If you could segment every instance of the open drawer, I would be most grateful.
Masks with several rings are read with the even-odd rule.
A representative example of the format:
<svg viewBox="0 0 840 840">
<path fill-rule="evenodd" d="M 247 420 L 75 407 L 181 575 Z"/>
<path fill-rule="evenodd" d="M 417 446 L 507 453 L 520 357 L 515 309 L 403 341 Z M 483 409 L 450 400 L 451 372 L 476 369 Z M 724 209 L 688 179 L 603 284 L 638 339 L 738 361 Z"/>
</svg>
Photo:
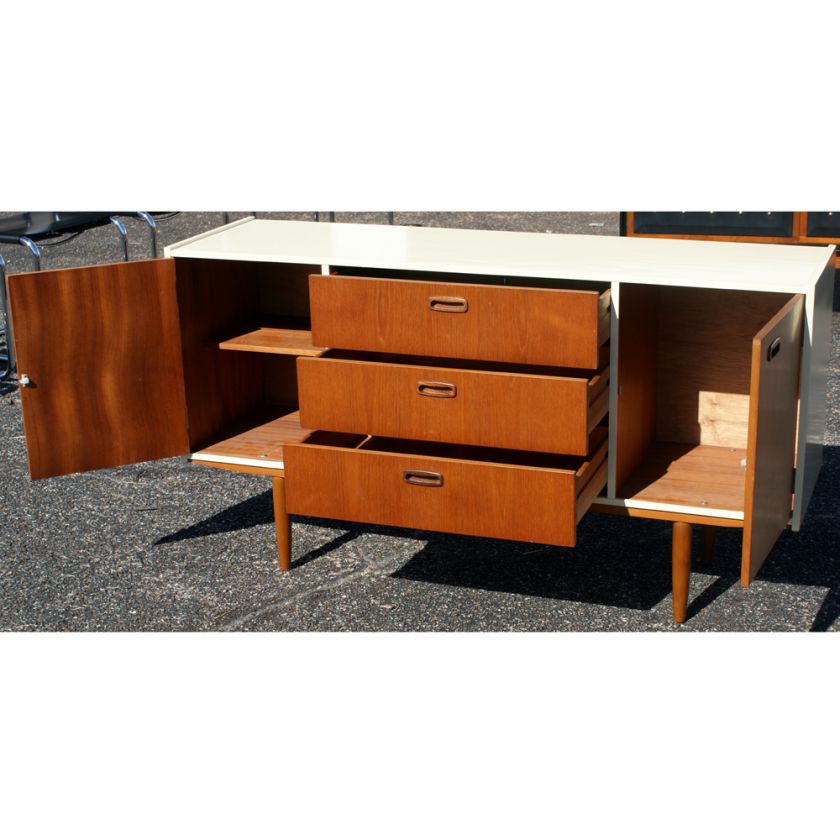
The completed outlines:
<svg viewBox="0 0 840 840">
<path fill-rule="evenodd" d="M 590 452 L 590 434 L 607 413 L 609 368 L 595 373 L 488 363 L 459 363 L 452 366 L 438 359 L 419 359 L 332 351 L 322 358 L 300 358 L 297 363 L 299 396 L 303 426 L 312 429 L 583 456 Z"/>
<path fill-rule="evenodd" d="M 606 434 L 602 429 L 594 456 L 588 459 L 380 438 L 360 438 L 348 443 L 329 433 L 316 432 L 304 443 L 288 445 L 285 449 L 287 511 L 296 514 L 442 532 L 569 546 L 575 545 L 576 525 L 606 483 Z"/>
<path fill-rule="evenodd" d="M 594 370 L 600 367 L 601 347 L 610 335 L 610 291 L 529 287 L 472 283 L 457 283 L 331 275 L 311 275 L 309 284 L 313 342 L 319 346 L 353 350 L 578 368 Z"/>
</svg>

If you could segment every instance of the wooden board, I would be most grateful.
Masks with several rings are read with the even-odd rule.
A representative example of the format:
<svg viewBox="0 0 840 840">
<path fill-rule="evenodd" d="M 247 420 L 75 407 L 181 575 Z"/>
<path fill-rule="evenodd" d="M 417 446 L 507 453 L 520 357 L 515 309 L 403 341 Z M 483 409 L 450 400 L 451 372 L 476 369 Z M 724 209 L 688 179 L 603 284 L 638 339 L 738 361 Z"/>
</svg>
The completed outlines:
<svg viewBox="0 0 840 840">
<path fill-rule="evenodd" d="M 41 478 L 185 454 L 188 450 L 184 386 L 173 261 L 164 259 L 13 275 L 8 278 L 11 312 L 14 320 L 19 372 L 29 377 L 32 386 L 20 389 L 31 478 Z"/>
<path fill-rule="evenodd" d="M 321 272 L 321 262 L 317 264 L 305 265 L 274 263 L 251 263 L 247 268 L 257 276 L 259 287 L 259 307 L 261 314 L 269 316 L 273 315 L 284 318 L 309 319 L 309 275 Z"/>
<path fill-rule="evenodd" d="M 311 330 L 296 328 L 288 328 L 268 326 L 260 326 L 221 341 L 217 345 L 219 349 L 226 350 L 309 357 L 317 357 L 323 354 L 327 348 L 321 347 L 315 347 L 312 343 L 312 335 Z"/>
<path fill-rule="evenodd" d="M 753 336 L 784 304 L 789 296 L 756 292 L 662 288 L 660 301 L 657 388 L 656 440 L 741 448 L 746 448 L 750 394 L 750 358 Z"/>
<path fill-rule="evenodd" d="M 542 376 L 328 358 L 298 360 L 299 395 L 303 422 L 311 428 L 404 438 L 577 455 L 588 455 L 589 433 L 607 412 L 607 370 L 593 377 Z M 600 397 L 599 403 L 590 410 L 590 403 Z"/>
<path fill-rule="evenodd" d="M 258 354 L 223 352 L 207 341 L 211 338 L 233 334 L 243 323 L 248 323 L 259 309 L 259 287 L 249 269 L 225 260 L 213 261 L 176 259 L 178 301 L 180 310 L 185 388 L 189 425 L 190 449 L 197 450 L 214 440 L 226 430 L 261 408 L 264 403 L 262 357 Z"/>
<path fill-rule="evenodd" d="M 627 500 L 714 510 L 744 511 L 745 458 L 747 450 L 743 449 L 692 444 L 655 443 L 638 469 L 619 490 L 619 496 Z"/>
<path fill-rule="evenodd" d="M 284 457 L 284 446 L 290 443 L 303 441 L 311 432 L 301 426 L 298 411 L 278 409 L 268 409 L 238 423 L 212 444 L 192 453 L 191 460 L 210 466 L 219 466 L 231 469 L 237 467 L 246 472 L 255 471 L 246 468 L 253 467 L 273 470 L 282 469 Z"/>
<path fill-rule="evenodd" d="M 440 283 L 341 276 L 311 276 L 310 289 L 313 343 L 341 349 L 501 361 L 514 363 L 598 369 L 599 347 L 608 336 L 609 322 L 602 317 L 609 304 L 609 292 L 538 289 L 490 285 Z"/>
<path fill-rule="evenodd" d="M 657 333 L 659 309 L 659 288 L 628 284 L 620 287 L 618 303 L 618 334 L 617 338 L 618 378 L 615 425 L 615 441 L 613 455 L 615 462 L 615 486 L 620 489 L 641 463 L 654 439 L 656 426 L 657 353 Z"/>
<path fill-rule="evenodd" d="M 804 297 L 796 295 L 766 325 L 754 338 L 752 349 L 751 388 L 746 484 L 746 501 L 741 573 L 741 582 L 745 587 L 754 579 L 770 551 L 790 519 L 792 508 L 793 477 Z"/>
</svg>

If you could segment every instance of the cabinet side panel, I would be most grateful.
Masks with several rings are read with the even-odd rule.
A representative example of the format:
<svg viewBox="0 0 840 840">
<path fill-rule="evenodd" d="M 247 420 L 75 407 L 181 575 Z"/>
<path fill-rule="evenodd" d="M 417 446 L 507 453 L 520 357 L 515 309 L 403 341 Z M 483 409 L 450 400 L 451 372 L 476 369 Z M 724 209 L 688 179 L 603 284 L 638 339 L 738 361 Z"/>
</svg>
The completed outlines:
<svg viewBox="0 0 840 840">
<path fill-rule="evenodd" d="M 14 317 L 19 371 L 32 383 L 20 391 L 31 478 L 40 478 L 121 465 L 187 453 L 186 424 L 179 327 L 172 260 L 152 260 L 15 275 L 8 278 L 11 311 Z"/>
<path fill-rule="evenodd" d="M 213 342 L 234 333 L 257 316 L 259 309 L 259 288 L 256 272 L 247 265 L 229 261 L 175 259 L 183 350 L 183 362 L 190 448 L 194 450 L 204 447 L 220 434 L 259 408 L 263 402 L 263 365 L 259 354 L 226 352 L 213 346 Z"/>
<path fill-rule="evenodd" d="M 792 530 L 799 531 L 821 469 L 825 438 L 827 386 L 832 337 L 832 314 L 835 271 L 832 259 L 828 264 L 816 286 L 813 296 L 809 296 L 806 306 L 803 347 L 800 405 L 800 423 L 797 453 L 797 465 Z"/>
<path fill-rule="evenodd" d="M 658 367 L 657 439 L 661 441 L 742 448 L 747 444 L 750 395 L 750 363 L 753 338 L 776 314 L 787 301 L 789 296 L 775 293 L 663 287 L 660 308 L 660 341 Z"/>
<path fill-rule="evenodd" d="M 800 365 L 804 298 L 798 294 L 754 337 L 752 352 L 750 406 L 745 495 L 745 512 L 741 575 L 741 582 L 745 587 L 753 580 L 776 541 L 787 525 L 791 516 Z"/>
<path fill-rule="evenodd" d="M 619 495 L 624 484 L 641 463 L 655 436 L 657 376 L 657 325 L 659 305 L 659 289 L 652 286 L 621 284 L 618 317 L 618 392 L 615 423 L 615 444 L 612 456 L 615 461 L 615 486 Z"/>
</svg>

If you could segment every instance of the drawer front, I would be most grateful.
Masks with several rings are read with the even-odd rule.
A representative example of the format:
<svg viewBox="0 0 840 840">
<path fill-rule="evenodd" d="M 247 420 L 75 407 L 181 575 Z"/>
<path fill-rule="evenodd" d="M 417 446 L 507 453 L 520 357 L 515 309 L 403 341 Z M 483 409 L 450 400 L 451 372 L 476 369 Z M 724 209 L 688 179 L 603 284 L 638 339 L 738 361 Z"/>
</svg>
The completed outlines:
<svg viewBox="0 0 840 840">
<path fill-rule="evenodd" d="M 402 438 L 575 455 L 588 455 L 589 433 L 607 412 L 606 370 L 591 379 L 479 371 L 327 358 L 302 358 L 298 360 L 298 385 L 302 423 L 305 428 Z"/>
<path fill-rule="evenodd" d="M 599 367 L 599 348 L 609 333 L 609 292 L 563 290 L 315 275 L 309 277 L 313 341 L 316 345 L 343 349 L 593 369 Z"/>
<path fill-rule="evenodd" d="M 606 462 L 603 457 L 577 472 L 394 453 L 303 444 L 287 445 L 285 452 L 287 510 L 295 514 L 477 536 L 568 546 L 575 544 L 576 524 L 606 479 Z"/>
</svg>

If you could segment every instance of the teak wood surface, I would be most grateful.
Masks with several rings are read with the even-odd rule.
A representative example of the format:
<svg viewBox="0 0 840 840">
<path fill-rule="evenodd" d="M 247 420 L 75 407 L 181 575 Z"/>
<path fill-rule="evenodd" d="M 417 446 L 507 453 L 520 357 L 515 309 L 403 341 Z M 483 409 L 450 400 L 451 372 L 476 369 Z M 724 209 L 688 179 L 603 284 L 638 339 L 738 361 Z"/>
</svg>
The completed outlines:
<svg viewBox="0 0 840 840">
<path fill-rule="evenodd" d="M 672 592 L 673 614 L 675 622 L 682 624 L 686 621 L 691 565 L 692 529 L 691 524 L 677 520 L 672 527 Z"/>
<path fill-rule="evenodd" d="M 621 497 L 629 500 L 742 512 L 744 511 L 744 487 L 746 471 L 744 463 L 747 450 L 706 445 L 656 442 L 650 449 L 637 470 L 621 489 Z"/>
<path fill-rule="evenodd" d="M 248 280 L 249 266 L 242 267 L 225 260 L 203 260 L 175 259 L 181 324 L 183 363 L 191 450 L 200 449 L 264 405 L 263 372 L 262 359 L 259 354 L 225 352 L 207 343 L 210 337 L 232 334 L 257 311 L 259 303 L 259 289 L 256 283 Z"/>
<path fill-rule="evenodd" d="M 662 288 L 660 292 L 659 315 L 656 424 L 656 440 L 746 448 L 750 397 L 750 362 L 753 337 L 789 301 L 789 296 L 774 293 L 672 288 Z"/>
<path fill-rule="evenodd" d="M 313 340 L 316 345 L 355 350 L 559 366 L 596 370 L 599 366 L 599 347 L 608 336 L 609 292 L 527 288 L 510 286 L 442 283 L 343 276 L 314 275 L 309 279 Z"/>
<path fill-rule="evenodd" d="M 233 458 L 243 458 L 276 462 L 284 460 L 284 448 L 287 444 L 299 442 L 307 438 L 312 431 L 301 426 L 299 412 L 291 409 L 265 409 L 257 414 L 242 420 L 238 426 L 231 428 L 227 436 L 193 453 L 193 459 L 204 462 L 207 456 L 223 456 Z M 252 471 L 251 467 L 241 467 L 240 471 Z"/>
<path fill-rule="evenodd" d="M 285 480 L 283 476 L 272 478 L 273 498 L 273 506 L 275 521 L 276 540 L 278 552 L 278 563 L 281 571 L 291 571 L 292 540 L 291 521 L 286 508 L 285 489 Z"/>
<path fill-rule="evenodd" d="M 385 441 L 374 438 L 355 449 L 307 444 L 290 445 L 286 449 L 286 502 L 289 513 L 442 532 L 570 546 L 575 544 L 578 496 L 598 473 L 605 480 L 605 443 L 590 461 L 577 461 L 565 469 L 421 454 L 424 447 L 408 441 Z M 533 463 L 557 463 L 556 455 L 530 458 Z M 434 454 L 436 447 L 428 445 L 425 450 Z M 404 448 L 414 450 L 411 454 L 401 452 Z M 464 454 L 476 452 L 462 447 Z M 437 452 L 456 449 L 440 447 Z"/>
<path fill-rule="evenodd" d="M 236 351 L 253 352 L 282 355 L 319 357 L 327 348 L 313 346 L 311 331 L 305 329 L 268 326 L 260 326 L 218 342 L 219 349 Z"/>
<path fill-rule="evenodd" d="M 741 574 L 741 582 L 745 587 L 753 580 L 773 546 L 785 528 L 791 516 L 797 418 L 797 401 L 803 321 L 804 298 L 798 294 L 755 336 L 752 349 L 752 383 L 747 454 L 746 501 Z"/>
<path fill-rule="evenodd" d="M 18 368 L 32 383 L 20 390 L 31 477 L 39 478 L 116 466 L 188 453 L 183 371 L 173 260 L 153 260 L 13 275 L 8 278 L 11 313 L 15 323 Z"/>
<path fill-rule="evenodd" d="M 309 428 L 403 438 L 587 456 L 591 429 L 606 415 L 608 369 L 591 378 L 532 375 L 325 358 L 298 360 L 299 395 L 302 423 Z"/>
<path fill-rule="evenodd" d="M 619 493 L 630 477 L 642 462 L 654 438 L 656 425 L 657 353 L 657 338 L 659 303 L 659 290 L 654 287 L 629 284 L 620 289 L 618 352 L 618 381 L 615 425 L 616 435 L 615 450 L 610 456 L 615 459 L 615 482 Z"/>
</svg>

